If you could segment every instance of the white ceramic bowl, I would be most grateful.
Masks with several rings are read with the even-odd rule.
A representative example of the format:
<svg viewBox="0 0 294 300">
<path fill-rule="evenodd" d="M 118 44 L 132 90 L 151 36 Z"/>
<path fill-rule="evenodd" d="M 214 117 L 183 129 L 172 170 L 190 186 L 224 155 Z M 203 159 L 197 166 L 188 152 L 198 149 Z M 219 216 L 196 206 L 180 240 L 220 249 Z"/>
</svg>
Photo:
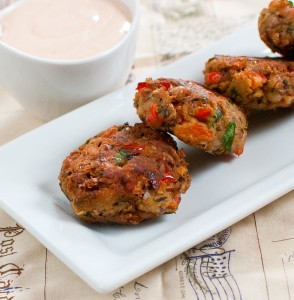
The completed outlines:
<svg viewBox="0 0 294 300">
<path fill-rule="evenodd" d="M 139 0 L 121 0 L 130 10 L 132 17 L 131 28 L 124 38 L 112 48 L 105 52 L 88 58 L 77 60 L 50 60 L 32 56 L 19 51 L 0 41 L 0 82 L 15 99 L 28 111 L 44 120 L 51 120 L 78 107 L 102 96 L 122 86 L 126 81 L 131 69 L 134 57 L 139 21 Z"/>
</svg>

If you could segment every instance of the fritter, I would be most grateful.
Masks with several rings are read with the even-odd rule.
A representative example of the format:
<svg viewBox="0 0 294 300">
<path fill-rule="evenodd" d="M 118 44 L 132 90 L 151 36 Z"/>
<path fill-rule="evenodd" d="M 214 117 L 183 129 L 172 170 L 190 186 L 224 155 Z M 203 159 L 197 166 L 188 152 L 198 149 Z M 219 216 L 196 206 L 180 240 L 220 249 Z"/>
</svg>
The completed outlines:
<svg viewBox="0 0 294 300">
<path fill-rule="evenodd" d="M 234 153 L 238 155 L 242 154 L 247 134 L 247 121 L 242 111 L 233 103 L 228 99 L 215 93 L 192 81 L 161 78 L 154 80 L 149 78 L 144 82 L 140 82 L 137 87 L 137 91 L 134 101 L 134 105 L 141 120 L 154 128 L 169 132 L 173 134 L 185 143 L 195 147 L 199 147 L 208 152 L 215 154 L 223 154 Z"/>
<path fill-rule="evenodd" d="M 146 219 L 176 212 L 181 199 L 181 193 L 185 193 L 190 185 L 190 180 L 183 150 L 178 150 L 176 143 L 170 135 L 155 130 L 143 124 L 136 124 L 132 127 L 126 124 L 121 126 L 114 126 L 91 138 L 84 144 L 70 154 L 63 162 L 59 177 L 61 189 L 70 201 L 73 212 L 82 220 L 88 222 L 131 224 L 137 224 Z"/>
<path fill-rule="evenodd" d="M 269 58 L 256 58 L 241 56 L 237 57 L 229 56 L 215 56 L 209 60 L 206 64 L 204 72 L 206 86 L 230 98 L 245 109 L 253 109 L 268 110 L 283 107 L 292 107 L 294 102 L 294 62 L 285 59 Z"/>
<path fill-rule="evenodd" d="M 285 56 L 294 57 L 294 10 L 293 1 L 283 0 L 274 0 L 270 2 L 270 3 L 268 8 L 264 8 L 261 13 L 258 20 L 258 26 L 260 37 L 263 41 L 273 52 L 277 52 Z"/>
</svg>

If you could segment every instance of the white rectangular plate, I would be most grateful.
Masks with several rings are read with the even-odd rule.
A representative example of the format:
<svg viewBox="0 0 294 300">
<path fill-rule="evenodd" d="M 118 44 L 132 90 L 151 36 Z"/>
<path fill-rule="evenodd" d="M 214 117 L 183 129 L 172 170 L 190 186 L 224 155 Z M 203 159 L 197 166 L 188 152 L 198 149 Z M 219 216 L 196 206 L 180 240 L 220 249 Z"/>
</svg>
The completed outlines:
<svg viewBox="0 0 294 300">
<path fill-rule="evenodd" d="M 60 190 L 57 177 L 63 160 L 69 153 L 95 134 L 115 124 L 132 123 L 139 121 L 133 106 L 133 99 L 136 85 L 135 83 L 80 108 L 41 127 L 24 135 L 0 148 L 0 203 L 3 208 L 80 277 L 99 292 L 109 292 L 141 275 L 234 223 L 294 188 L 294 144 L 293 140 L 294 124 L 293 112 L 286 110 L 281 112 L 263 113 L 249 120 L 248 140 L 243 155 L 239 157 L 216 157 L 180 144 L 185 149 L 192 179 L 191 187 L 183 197 L 178 212 L 173 215 L 169 215 L 134 226 L 98 225 L 87 225 L 78 221 L 69 208 L 68 202 Z M 205 49 L 184 58 L 152 75 L 153 79 L 162 76 L 203 81 L 202 71 L 206 60 L 216 54 L 263 56 L 268 53 L 265 46 L 259 41 L 256 24 L 222 40 Z"/>
</svg>

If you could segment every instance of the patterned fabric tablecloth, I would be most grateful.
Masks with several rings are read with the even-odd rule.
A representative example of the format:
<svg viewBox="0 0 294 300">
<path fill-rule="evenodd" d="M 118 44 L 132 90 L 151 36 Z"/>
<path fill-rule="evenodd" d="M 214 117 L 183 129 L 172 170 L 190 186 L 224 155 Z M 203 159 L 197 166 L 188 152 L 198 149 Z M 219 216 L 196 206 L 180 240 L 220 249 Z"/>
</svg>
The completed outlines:
<svg viewBox="0 0 294 300">
<path fill-rule="evenodd" d="M 175 299 L 280 299 L 294 299 L 294 259 L 293 204 L 294 192 L 291 192 L 237 223 L 146 274 L 108 294 L 98 294 L 61 262 L 41 244 L 24 228 L 0 209 L 0 299 L 88 299 L 99 299 L 103 300 L 122 299 L 168 300 Z M 142 8 L 140 31 L 133 71 L 128 80 L 136 81 L 149 76 L 154 71 L 235 31 L 253 22 L 257 23 L 257 18 L 262 8 L 268 5 L 268 1 L 242 0 L 141 0 Z M 0 87 L 0 146 L 30 130 L 45 123 L 26 112 L 4 89 Z"/>
</svg>

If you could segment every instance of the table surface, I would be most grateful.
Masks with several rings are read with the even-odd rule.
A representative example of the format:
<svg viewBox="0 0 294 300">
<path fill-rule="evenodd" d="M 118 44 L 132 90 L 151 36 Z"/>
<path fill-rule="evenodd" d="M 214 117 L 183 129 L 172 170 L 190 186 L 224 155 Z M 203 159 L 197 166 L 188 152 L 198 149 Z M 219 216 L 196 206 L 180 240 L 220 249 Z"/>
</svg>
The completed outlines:
<svg viewBox="0 0 294 300">
<path fill-rule="evenodd" d="M 294 299 L 294 240 L 293 225 L 294 213 L 292 207 L 294 193 L 291 192 L 202 243 L 211 246 L 204 249 L 198 245 L 132 282 L 108 294 L 102 295 L 93 290 L 70 270 L 14 220 L 0 209 L 0 299 L 164 299 Z M 261 9 L 267 5 L 269 1 L 242 0 L 141 0 L 142 11 L 139 35 L 134 66 L 129 80 L 134 81 L 146 77 L 154 71 L 194 51 L 204 48 L 212 42 L 241 28 L 256 21 Z M 0 146 L 35 128 L 42 126 L 45 122 L 27 112 L 0 86 Z M 222 256 L 229 255 L 229 263 L 226 267 L 228 272 L 226 277 L 218 278 L 218 283 L 211 287 L 198 277 L 203 275 L 202 270 L 191 266 L 189 258 L 196 257 L 203 264 L 209 264 L 208 257 L 213 253 Z"/>
</svg>

